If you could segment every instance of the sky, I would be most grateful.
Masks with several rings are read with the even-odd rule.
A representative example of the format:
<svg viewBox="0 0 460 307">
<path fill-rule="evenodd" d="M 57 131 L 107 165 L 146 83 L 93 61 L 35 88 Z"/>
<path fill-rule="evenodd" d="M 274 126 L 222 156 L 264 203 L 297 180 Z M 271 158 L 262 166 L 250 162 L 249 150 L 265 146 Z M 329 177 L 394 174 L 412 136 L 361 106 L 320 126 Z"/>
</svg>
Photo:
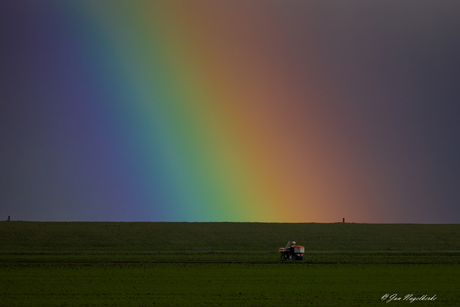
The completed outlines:
<svg viewBox="0 0 460 307">
<path fill-rule="evenodd" d="M 0 11 L 0 220 L 57 221 L 276 222 L 339 222 L 374 223 L 460 223 L 460 1 L 335 1 L 259 0 L 185 1 L 98 1 L 43 1 L 1 1 Z"/>
</svg>

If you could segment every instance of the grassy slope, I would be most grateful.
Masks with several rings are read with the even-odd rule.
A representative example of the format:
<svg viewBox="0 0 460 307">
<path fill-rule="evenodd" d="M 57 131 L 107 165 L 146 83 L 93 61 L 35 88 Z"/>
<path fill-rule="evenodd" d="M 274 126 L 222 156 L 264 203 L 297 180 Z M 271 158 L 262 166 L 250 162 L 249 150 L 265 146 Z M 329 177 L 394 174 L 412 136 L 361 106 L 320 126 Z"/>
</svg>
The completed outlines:
<svg viewBox="0 0 460 307">
<path fill-rule="evenodd" d="M 349 224 L 336 223 L 330 224 L 307 223 L 303 224 L 273 223 L 131 223 L 99 222 L 0 222 L 0 251 L 167 251 L 190 250 L 194 247 L 210 247 L 215 251 L 275 251 L 289 240 L 296 240 L 298 244 L 304 245 L 307 251 L 460 251 L 460 225 L 444 224 L 440 225 L 422 224 Z"/>
</svg>

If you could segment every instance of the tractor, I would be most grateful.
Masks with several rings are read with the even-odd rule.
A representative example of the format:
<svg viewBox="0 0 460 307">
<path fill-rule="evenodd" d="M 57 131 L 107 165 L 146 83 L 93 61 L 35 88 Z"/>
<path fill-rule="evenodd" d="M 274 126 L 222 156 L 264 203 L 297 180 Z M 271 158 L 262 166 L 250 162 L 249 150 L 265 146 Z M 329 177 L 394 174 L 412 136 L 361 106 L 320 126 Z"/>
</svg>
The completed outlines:
<svg viewBox="0 0 460 307">
<path fill-rule="evenodd" d="M 286 246 L 287 247 L 281 248 L 279 248 L 279 252 L 281 253 L 281 260 L 284 261 L 288 259 L 295 260 L 299 260 L 299 261 L 303 259 L 303 255 L 305 251 L 305 250 L 304 246 L 302 246 L 296 245 L 296 241 L 289 241 Z"/>
</svg>

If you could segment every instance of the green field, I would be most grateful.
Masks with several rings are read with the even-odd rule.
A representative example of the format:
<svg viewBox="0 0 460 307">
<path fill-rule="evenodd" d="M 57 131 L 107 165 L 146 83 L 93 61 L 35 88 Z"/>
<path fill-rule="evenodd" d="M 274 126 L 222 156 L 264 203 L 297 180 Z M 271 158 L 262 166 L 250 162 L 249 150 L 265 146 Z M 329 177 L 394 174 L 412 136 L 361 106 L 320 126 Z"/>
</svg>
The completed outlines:
<svg viewBox="0 0 460 307">
<path fill-rule="evenodd" d="M 66 222 L 0 222 L 0 251 L 146 251 L 190 251 L 195 247 L 209 247 L 213 251 L 276 251 L 290 240 L 295 240 L 309 251 L 460 251 L 460 225 L 445 224 L 441 225 L 411 224 L 372 224 L 336 223 L 330 224 L 308 223 L 150 223 Z"/>
<path fill-rule="evenodd" d="M 224 223 L 66 223 L 0 222 L 0 306 L 278 306 L 283 305 L 302 306 L 460 306 L 460 225 L 306 224 Z M 280 261 L 277 249 L 292 239 L 305 246 L 307 250 L 304 261 Z M 196 248 L 210 247 L 213 252 L 192 252 Z M 411 302 L 415 298 L 425 299 Z M 396 299 L 389 302 L 391 295 Z"/>
</svg>

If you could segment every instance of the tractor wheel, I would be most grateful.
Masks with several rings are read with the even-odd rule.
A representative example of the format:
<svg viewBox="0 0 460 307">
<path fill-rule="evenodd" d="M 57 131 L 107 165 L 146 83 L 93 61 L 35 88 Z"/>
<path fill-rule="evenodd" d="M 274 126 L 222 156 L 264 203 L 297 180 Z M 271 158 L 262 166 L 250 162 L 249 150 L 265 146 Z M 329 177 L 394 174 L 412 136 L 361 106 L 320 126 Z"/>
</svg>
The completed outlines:
<svg viewBox="0 0 460 307">
<path fill-rule="evenodd" d="M 281 260 L 284 261 L 287 259 L 287 255 L 286 254 L 282 254 L 281 256 Z"/>
</svg>

